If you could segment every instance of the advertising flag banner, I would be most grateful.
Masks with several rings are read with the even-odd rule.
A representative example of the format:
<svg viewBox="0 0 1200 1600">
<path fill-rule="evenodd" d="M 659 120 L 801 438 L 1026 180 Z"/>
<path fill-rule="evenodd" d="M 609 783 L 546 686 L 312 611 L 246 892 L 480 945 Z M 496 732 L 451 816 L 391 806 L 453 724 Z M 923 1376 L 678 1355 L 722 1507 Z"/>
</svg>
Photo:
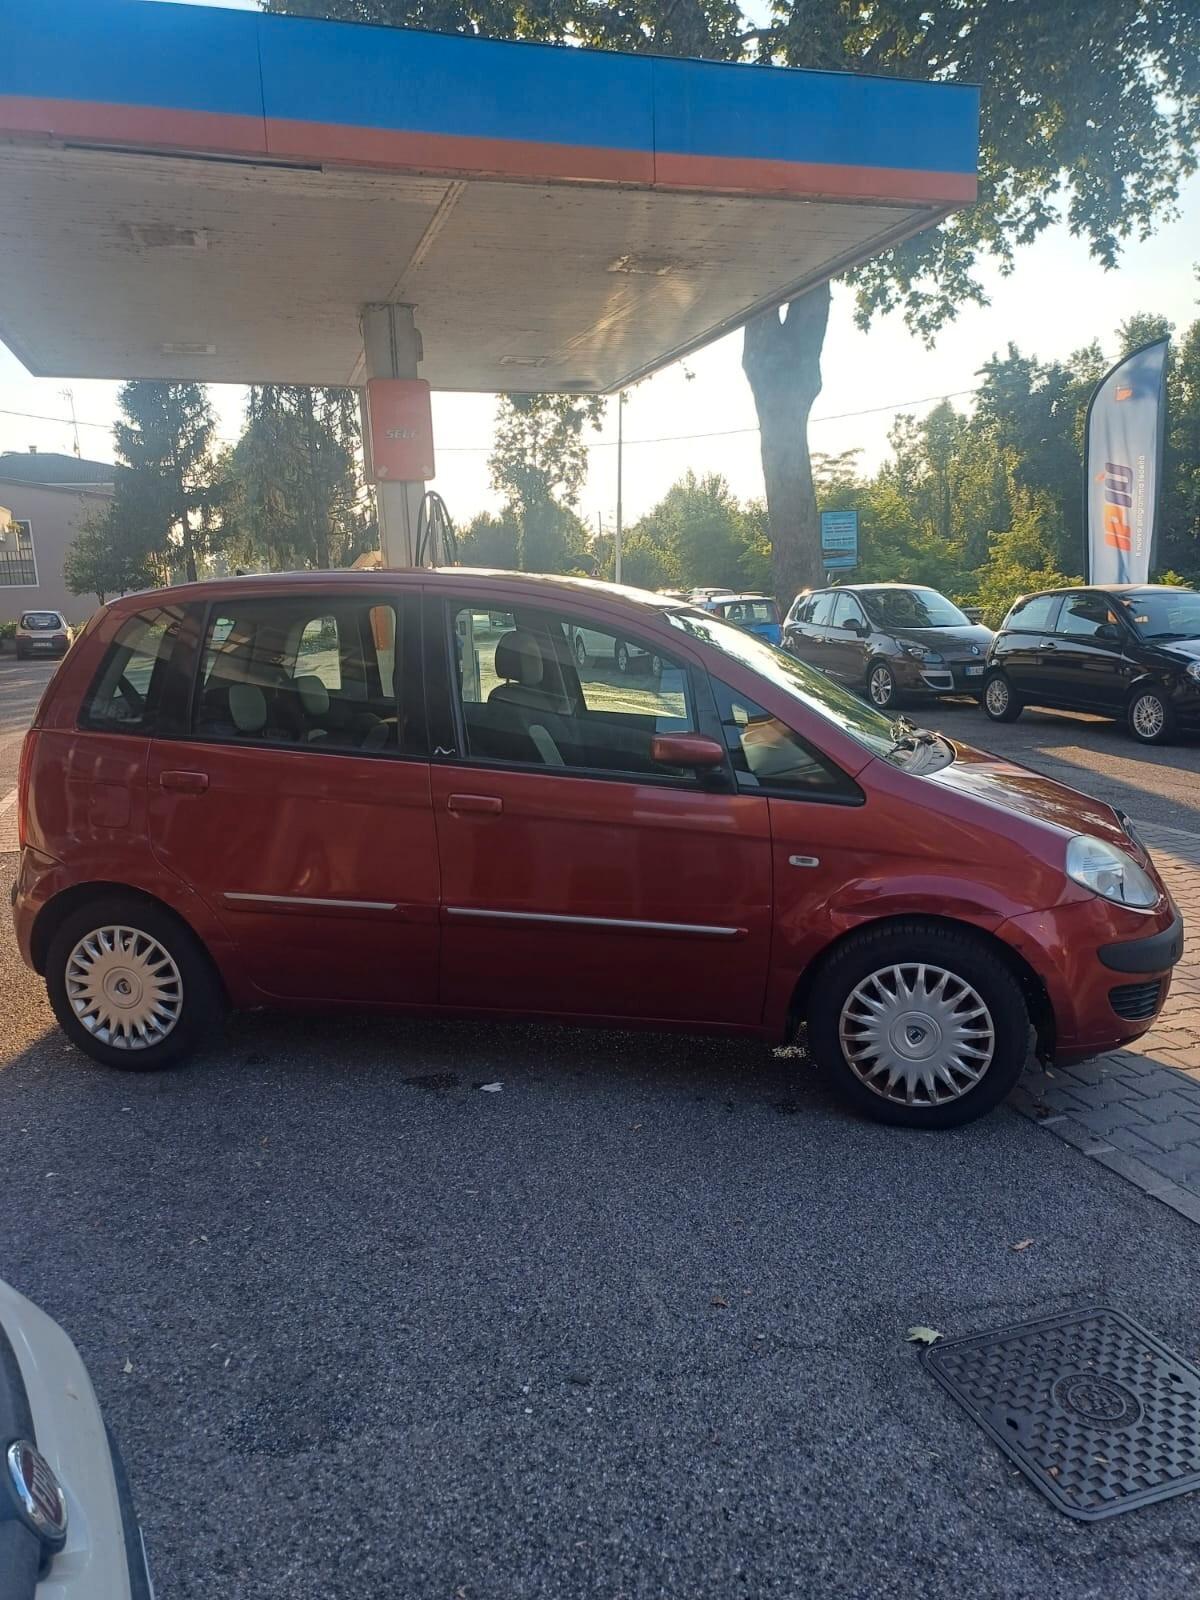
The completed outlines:
<svg viewBox="0 0 1200 1600">
<path fill-rule="evenodd" d="M 1166 339 L 1132 352 L 1108 373 L 1096 390 L 1089 405 L 1085 429 L 1084 476 L 1089 583 L 1146 583 L 1151 569 L 1161 471 L 1161 455 L 1165 413 Z"/>
</svg>

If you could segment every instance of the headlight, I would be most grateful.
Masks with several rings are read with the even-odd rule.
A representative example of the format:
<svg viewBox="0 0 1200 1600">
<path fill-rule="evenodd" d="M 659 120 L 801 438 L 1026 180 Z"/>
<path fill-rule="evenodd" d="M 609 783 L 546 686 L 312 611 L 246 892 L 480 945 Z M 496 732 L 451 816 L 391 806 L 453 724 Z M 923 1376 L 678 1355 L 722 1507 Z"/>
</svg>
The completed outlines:
<svg viewBox="0 0 1200 1600">
<path fill-rule="evenodd" d="M 1187 666 L 1185 670 L 1188 677 L 1195 681 L 1200 682 L 1200 661 L 1192 661 Z"/>
<path fill-rule="evenodd" d="M 1128 855 L 1106 841 L 1089 836 L 1077 835 L 1069 841 L 1066 854 L 1066 871 L 1069 878 L 1107 900 L 1119 904 L 1145 909 L 1157 904 L 1159 892 L 1152 880 Z"/>
<path fill-rule="evenodd" d="M 943 658 L 940 654 L 919 643 L 905 643 L 901 646 L 905 653 L 914 658 L 931 664 L 943 662 Z"/>
</svg>

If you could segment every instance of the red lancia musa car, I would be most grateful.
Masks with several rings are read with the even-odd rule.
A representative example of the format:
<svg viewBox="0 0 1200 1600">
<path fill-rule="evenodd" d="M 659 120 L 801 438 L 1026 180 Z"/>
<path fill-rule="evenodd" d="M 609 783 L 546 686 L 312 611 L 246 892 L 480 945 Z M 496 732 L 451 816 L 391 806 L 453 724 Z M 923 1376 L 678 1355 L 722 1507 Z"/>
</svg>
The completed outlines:
<svg viewBox="0 0 1200 1600">
<path fill-rule="evenodd" d="M 858 1108 L 913 1127 L 960 1124 L 991 1108 L 1013 1087 L 1032 1044 L 1058 1059 L 1081 1058 L 1137 1038 L 1157 1015 L 1182 944 L 1182 922 L 1129 823 L 1105 804 L 873 709 L 814 670 L 733 625 L 670 599 L 593 583 L 482 572 L 414 570 L 251 576 L 126 597 L 98 612 L 50 684 L 22 752 L 19 797 L 21 857 L 13 904 L 22 955 L 45 979 L 59 1022 L 78 1047 L 110 1066 L 154 1068 L 188 1053 L 229 1007 L 341 1006 L 753 1033 L 780 1042 L 804 1024 L 812 1054 Z M 582 629 L 608 643 L 580 662 L 570 640 Z"/>
</svg>

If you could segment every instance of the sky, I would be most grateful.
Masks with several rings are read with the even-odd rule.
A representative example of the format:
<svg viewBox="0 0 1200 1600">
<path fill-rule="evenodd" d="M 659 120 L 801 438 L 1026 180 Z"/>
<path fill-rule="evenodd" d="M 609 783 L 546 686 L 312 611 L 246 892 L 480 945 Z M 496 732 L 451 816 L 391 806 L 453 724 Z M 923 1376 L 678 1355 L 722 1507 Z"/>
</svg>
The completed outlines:
<svg viewBox="0 0 1200 1600">
<path fill-rule="evenodd" d="M 887 435 L 898 411 L 922 415 L 944 395 L 968 409 L 982 363 L 1012 342 L 1043 360 L 1062 358 L 1094 339 L 1115 356 L 1116 328 L 1136 311 L 1163 314 L 1181 329 L 1200 316 L 1199 174 L 1183 190 L 1180 220 L 1162 227 L 1151 240 L 1127 247 L 1118 268 L 1106 273 L 1061 224 L 1022 251 L 1009 278 L 986 264 L 981 273 L 990 304 L 965 309 L 929 351 L 895 315 L 877 320 L 865 334 L 854 327 L 850 290 L 836 286 L 822 362 L 823 390 L 812 412 L 811 449 L 834 454 L 857 448 L 863 468 L 874 469 L 888 454 Z M 720 472 L 743 501 L 763 496 L 754 406 L 740 367 L 741 335 L 737 332 L 631 389 L 626 403 L 623 499 L 626 525 L 652 506 L 686 469 Z M 433 397 L 439 489 L 460 526 L 480 509 L 498 509 L 498 498 L 488 483 L 487 459 L 493 427 L 494 397 L 447 395 Z M 71 450 L 71 426 L 9 414 L 23 412 L 62 418 L 69 412 L 62 379 L 35 380 L 0 343 L 0 449 Z M 612 527 L 616 504 L 616 402 L 612 399 L 602 431 L 590 437 L 589 471 L 578 509 L 590 526 Z M 109 460 L 117 384 L 81 381 L 71 384 L 80 421 L 82 454 Z M 239 431 L 245 392 L 231 386 L 212 386 L 220 437 L 231 441 Z M 253 10 L 255 0 L 223 0 Z"/>
</svg>

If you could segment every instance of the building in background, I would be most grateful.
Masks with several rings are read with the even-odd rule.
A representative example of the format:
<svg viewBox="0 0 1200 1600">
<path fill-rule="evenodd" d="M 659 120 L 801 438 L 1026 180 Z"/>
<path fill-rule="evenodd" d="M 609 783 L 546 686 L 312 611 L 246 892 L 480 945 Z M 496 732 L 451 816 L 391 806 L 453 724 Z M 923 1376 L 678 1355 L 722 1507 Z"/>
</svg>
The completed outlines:
<svg viewBox="0 0 1200 1600">
<path fill-rule="evenodd" d="M 72 596 L 63 581 L 63 565 L 68 548 L 89 512 L 100 510 L 112 498 L 116 468 L 110 463 L 85 460 L 69 455 L 40 452 L 32 448 L 27 452 L 0 452 L 0 552 L 0 622 L 15 620 L 26 609 L 54 609 L 74 623 L 84 621 L 99 604 L 97 595 Z"/>
</svg>

